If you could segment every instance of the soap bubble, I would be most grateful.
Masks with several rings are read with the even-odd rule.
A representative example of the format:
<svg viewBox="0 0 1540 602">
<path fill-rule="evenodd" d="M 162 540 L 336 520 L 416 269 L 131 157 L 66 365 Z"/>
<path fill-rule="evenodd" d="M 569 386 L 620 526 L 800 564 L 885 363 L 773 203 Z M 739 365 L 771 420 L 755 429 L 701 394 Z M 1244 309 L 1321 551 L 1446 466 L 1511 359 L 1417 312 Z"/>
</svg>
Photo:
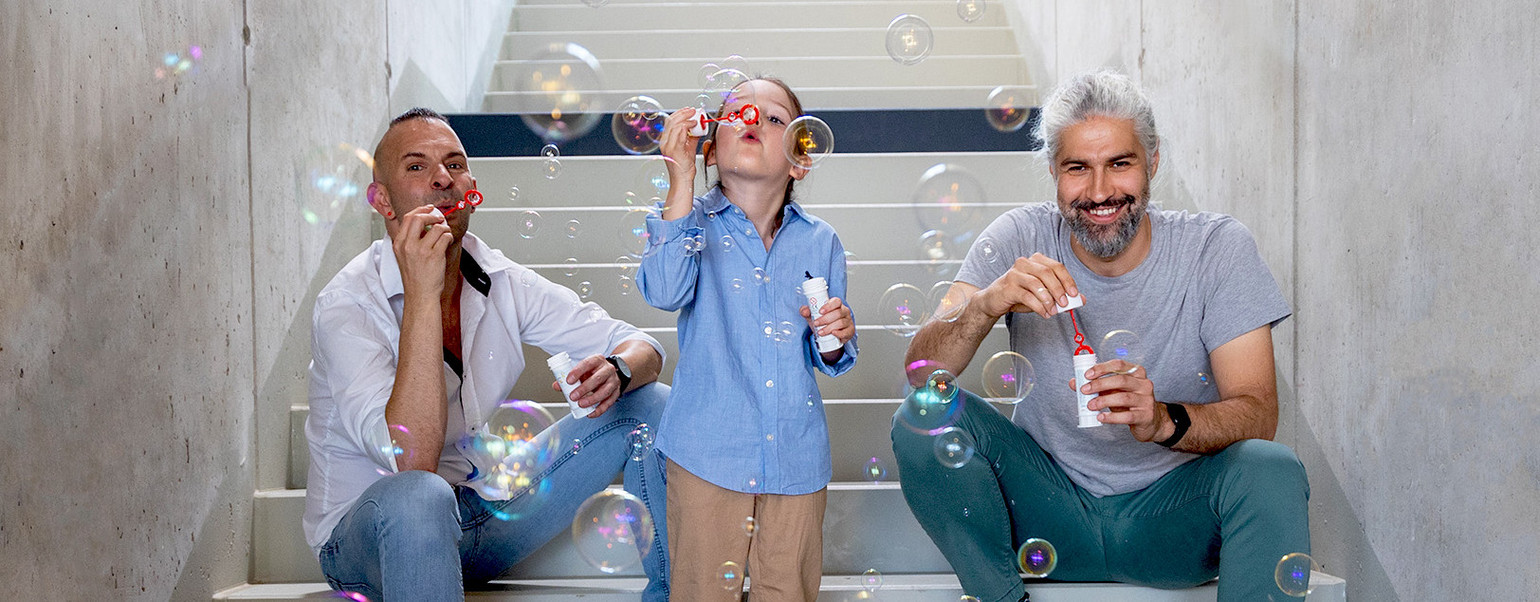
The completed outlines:
<svg viewBox="0 0 1540 602">
<path fill-rule="evenodd" d="M 703 89 L 708 86 L 714 74 L 722 70 L 722 66 L 712 62 L 708 62 L 701 66 L 698 73 L 698 78 L 699 84 Z"/>
<path fill-rule="evenodd" d="M 1311 581 L 1311 571 L 1320 571 L 1320 566 L 1307 554 L 1295 552 L 1285 555 L 1278 563 L 1275 570 L 1275 581 L 1281 591 L 1286 595 L 1296 597 L 1303 597 L 1313 592 L 1313 585 Z"/>
<path fill-rule="evenodd" d="M 1031 108 L 1036 102 L 1035 88 L 1023 86 L 1000 86 L 993 89 L 988 97 L 985 115 L 991 127 L 1002 132 L 1014 132 L 1021 129 L 1027 123 Z"/>
<path fill-rule="evenodd" d="M 986 4 L 985 0 L 958 0 L 956 9 L 958 15 L 963 21 L 971 23 L 977 21 L 983 17 L 986 9 Z"/>
<path fill-rule="evenodd" d="M 590 131 L 599 121 L 599 91 L 604 89 L 599 62 L 585 47 L 574 43 L 554 43 L 527 61 L 515 87 L 519 101 L 517 110 L 522 120 L 535 134 L 548 141 L 562 141 L 578 138 Z"/>
<path fill-rule="evenodd" d="M 883 580 L 882 574 L 875 569 L 869 569 L 863 572 L 861 580 L 862 589 L 868 592 L 873 592 L 881 587 Z"/>
<path fill-rule="evenodd" d="M 519 198 L 520 191 L 517 186 L 511 186 L 509 193 L 509 202 L 517 202 Z"/>
<path fill-rule="evenodd" d="M 782 321 L 777 326 L 774 338 L 775 342 L 780 343 L 796 341 L 797 339 L 796 327 L 791 321 Z"/>
<path fill-rule="evenodd" d="M 556 421 L 550 413 L 537 403 L 523 400 L 509 400 L 503 402 L 492 412 L 484 430 L 469 445 L 462 448 L 466 456 L 482 475 L 473 481 L 473 486 L 485 499 L 508 499 L 512 492 L 529 486 L 535 477 L 546 468 L 559 452 L 559 442 L 553 437 L 538 437 Z"/>
<path fill-rule="evenodd" d="M 649 209 L 657 202 L 653 199 L 660 201 L 667 196 L 670 186 L 668 167 L 672 160 L 666 157 L 653 156 L 641 161 L 641 167 L 632 178 L 631 190 L 627 197 L 632 204 L 646 205 Z"/>
<path fill-rule="evenodd" d="M 976 597 L 964 594 L 960 597 L 959 602 L 980 602 L 980 600 Z"/>
<path fill-rule="evenodd" d="M 663 130 L 664 121 L 667 116 L 658 101 L 648 96 L 634 96 L 622 102 L 612 118 L 612 134 L 618 145 L 627 153 L 638 155 L 650 153 L 658 149 Z"/>
<path fill-rule="evenodd" d="M 757 531 L 757 522 L 754 516 L 745 517 L 742 527 L 743 532 L 749 537 L 753 537 Z"/>
<path fill-rule="evenodd" d="M 554 180 L 561 175 L 562 169 L 562 162 L 556 158 L 550 158 L 544 161 L 542 168 L 542 173 L 546 179 Z"/>
<path fill-rule="evenodd" d="M 915 65 L 927 58 L 932 50 L 933 34 L 930 26 L 926 20 L 913 14 L 901 14 L 888 24 L 886 36 L 886 46 L 888 55 L 894 60 L 904 65 Z"/>
<path fill-rule="evenodd" d="M 983 209 L 981 205 L 986 201 L 983 187 L 969 171 L 956 165 L 942 163 L 934 165 L 923 173 L 911 198 L 916 216 L 922 229 L 943 231 L 955 234 L 973 232 L 982 218 Z"/>
<path fill-rule="evenodd" d="M 992 264 L 1000 261 L 1001 252 L 997 244 L 991 238 L 981 238 L 975 243 L 975 247 L 979 256 L 987 263 Z"/>
<path fill-rule="evenodd" d="M 572 537 L 580 556 L 592 566 L 605 573 L 615 573 L 637 563 L 650 547 L 654 536 L 653 521 L 644 504 L 635 496 L 622 490 L 605 489 L 588 498 L 579 508 L 572 524 Z"/>
<path fill-rule="evenodd" d="M 654 436 L 650 426 L 645 423 L 641 423 L 627 435 L 631 451 L 631 459 L 638 462 L 642 461 L 648 452 L 653 448 L 654 442 Z"/>
<path fill-rule="evenodd" d="M 1055 568 L 1057 561 L 1055 548 L 1051 543 L 1042 539 L 1032 538 L 1025 541 L 1018 550 L 1017 559 L 1020 570 L 1030 576 L 1040 578 L 1048 576 Z"/>
<path fill-rule="evenodd" d="M 575 219 L 568 221 L 566 225 L 566 236 L 570 239 L 574 239 L 581 233 L 581 225 L 579 221 Z"/>
<path fill-rule="evenodd" d="M 720 64 L 720 69 L 731 69 L 746 73 L 749 71 L 749 65 L 747 59 L 737 54 L 733 54 L 725 58 Z"/>
<path fill-rule="evenodd" d="M 934 370 L 922 386 L 911 391 L 901 404 L 897 416 L 899 423 L 916 434 L 936 435 L 952 425 L 960 413 L 963 404 L 953 375 L 948 370 Z"/>
<path fill-rule="evenodd" d="M 720 566 L 717 573 L 721 585 L 725 590 L 734 591 L 740 591 L 742 588 L 743 573 L 738 563 L 731 561 L 727 561 Z"/>
<path fill-rule="evenodd" d="M 870 457 L 863 467 L 863 475 L 866 480 L 876 483 L 885 480 L 888 474 L 888 470 L 885 462 L 876 457 Z"/>
<path fill-rule="evenodd" d="M 1142 365 L 1145 357 L 1145 348 L 1139 336 L 1128 330 L 1114 330 L 1104 335 L 1097 359 L 1103 362 L 1118 359 L 1122 360 L 1131 364 Z"/>
<path fill-rule="evenodd" d="M 345 143 L 314 148 L 297 161 L 296 170 L 298 177 L 297 196 L 301 218 L 309 225 L 331 225 L 349 213 L 362 213 L 367 210 L 367 187 L 373 180 L 374 159 L 366 150 Z"/>
<path fill-rule="evenodd" d="M 912 284 L 899 283 L 888 288 L 880 298 L 878 320 L 888 331 L 903 337 L 913 337 L 921 325 L 928 316 L 928 297 Z"/>
<path fill-rule="evenodd" d="M 619 293 L 624 296 L 629 295 L 634 289 L 634 280 L 630 276 L 622 275 L 618 277 L 617 286 Z"/>
<path fill-rule="evenodd" d="M 578 259 L 569 256 L 564 262 L 563 274 L 568 278 L 575 276 L 577 269 Z"/>
<path fill-rule="evenodd" d="M 738 278 L 734 278 L 730 281 L 729 290 L 734 293 L 741 293 L 745 286 L 743 280 Z"/>
<path fill-rule="evenodd" d="M 1200 371 L 1197 375 L 1197 379 L 1199 384 L 1204 387 L 1212 386 L 1213 382 L 1212 376 L 1206 372 Z"/>
<path fill-rule="evenodd" d="M 933 271 L 945 267 L 947 262 L 951 257 L 951 246 L 946 234 L 936 230 L 931 230 L 923 233 L 920 239 L 921 258 Z"/>
<path fill-rule="evenodd" d="M 619 221 L 617 240 L 621 251 L 632 257 L 641 257 L 648 247 L 649 237 L 646 227 L 646 219 L 650 212 L 645 209 L 637 208 L 628 210 L 622 215 Z"/>
<path fill-rule="evenodd" d="M 953 281 L 941 281 L 932 286 L 929 296 L 933 308 L 931 319 L 947 323 L 955 322 L 963 313 L 971 298 L 960 289 L 953 289 Z"/>
<path fill-rule="evenodd" d="M 602 7 L 608 4 L 609 0 L 582 0 L 584 4 L 594 8 Z"/>
<path fill-rule="evenodd" d="M 755 104 L 753 87 L 740 85 L 753 79 L 741 70 L 727 68 L 719 70 L 707 77 L 704 93 L 707 104 L 698 108 L 714 115 L 720 109 L 729 112 L 746 104 Z"/>
<path fill-rule="evenodd" d="M 787 126 L 784 136 L 784 148 L 787 158 L 793 165 L 809 169 L 815 168 L 834 151 L 834 140 L 831 128 L 822 120 L 813 116 L 805 115 L 795 119 Z"/>
<path fill-rule="evenodd" d="M 936 434 L 933 443 L 933 450 L 936 458 L 944 466 L 955 469 L 964 466 L 973 456 L 975 452 L 975 442 L 972 436 L 967 432 L 954 427 L 946 427 Z"/>
<path fill-rule="evenodd" d="M 993 355 L 984 365 L 982 375 L 984 390 L 989 397 L 1011 404 L 1020 403 L 1029 395 L 1035 383 L 1035 372 L 1029 360 L 1020 354 L 1010 351 L 1003 351 Z"/>
<path fill-rule="evenodd" d="M 558 146 L 554 144 L 545 144 L 541 150 L 541 156 L 542 156 L 548 159 L 557 158 L 560 156 L 560 151 Z"/>
<path fill-rule="evenodd" d="M 581 281 L 578 285 L 577 291 L 581 300 L 588 300 L 593 291 L 592 283 L 588 281 Z"/>
<path fill-rule="evenodd" d="M 539 213 L 533 210 L 529 210 L 522 213 L 519 221 L 517 225 L 517 230 L 520 237 L 524 239 L 530 239 L 537 236 L 543 225 L 543 219 Z"/>
<path fill-rule="evenodd" d="M 734 246 L 734 240 L 731 235 L 725 234 L 720 239 L 721 248 L 725 252 L 730 252 Z"/>
<path fill-rule="evenodd" d="M 571 452 L 575 455 L 579 454 L 582 448 L 582 441 L 579 439 L 573 439 L 571 446 Z"/>
<path fill-rule="evenodd" d="M 752 273 L 753 280 L 756 285 L 761 285 L 768 284 L 769 280 L 769 275 L 763 268 L 755 267 Z"/>
</svg>

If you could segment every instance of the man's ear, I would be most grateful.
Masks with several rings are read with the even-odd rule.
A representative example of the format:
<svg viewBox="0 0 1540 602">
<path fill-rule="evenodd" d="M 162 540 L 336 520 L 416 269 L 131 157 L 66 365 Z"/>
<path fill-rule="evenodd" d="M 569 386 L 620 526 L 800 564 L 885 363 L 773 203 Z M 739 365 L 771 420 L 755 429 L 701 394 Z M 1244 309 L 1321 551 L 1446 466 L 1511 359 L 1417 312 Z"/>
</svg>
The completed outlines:
<svg viewBox="0 0 1540 602">
<path fill-rule="evenodd" d="M 716 162 L 715 157 L 715 145 L 713 140 L 709 138 L 702 142 L 702 149 L 701 151 L 705 161 L 705 165 L 709 167 L 714 166 Z"/>
<path fill-rule="evenodd" d="M 366 192 L 368 203 L 374 210 L 388 220 L 395 217 L 388 198 L 388 193 L 384 186 L 377 182 L 371 182 L 368 186 Z"/>
<path fill-rule="evenodd" d="M 1159 151 L 1156 151 L 1151 158 L 1149 173 L 1149 179 L 1153 180 L 1159 167 L 1160 159 L 1160 155 Z"/>
</svg>

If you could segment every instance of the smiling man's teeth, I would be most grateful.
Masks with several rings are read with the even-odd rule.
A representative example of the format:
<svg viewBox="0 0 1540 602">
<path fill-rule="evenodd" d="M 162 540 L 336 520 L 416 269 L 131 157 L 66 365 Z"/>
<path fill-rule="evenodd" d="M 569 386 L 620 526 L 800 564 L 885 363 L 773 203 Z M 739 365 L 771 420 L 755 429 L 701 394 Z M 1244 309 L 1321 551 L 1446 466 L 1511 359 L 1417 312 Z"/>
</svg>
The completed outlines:
<svg viewBox="0 0 1540 602">
<path fill-rule="evenodd" d="M 1112 215 L 1117 211 L 1117 206 L 1108 207 L 1093 209 L 1089 212 L 1093 215 L 1100 217 L 1104 217 Z"/>
</svg>

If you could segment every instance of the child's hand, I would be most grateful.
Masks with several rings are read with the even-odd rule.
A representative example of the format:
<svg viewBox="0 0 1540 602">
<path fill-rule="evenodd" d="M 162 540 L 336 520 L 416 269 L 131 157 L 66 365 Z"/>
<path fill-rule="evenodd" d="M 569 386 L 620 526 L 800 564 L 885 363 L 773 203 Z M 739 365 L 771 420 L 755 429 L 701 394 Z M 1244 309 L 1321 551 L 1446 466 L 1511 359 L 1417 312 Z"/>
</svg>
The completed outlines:
<svg viewBox="0 0 1540 602">
<path fill-rule="evenodd" d="M 670 189 L 665 202 L 664 219 L 677 219 L 687 214 L 693 205 L 693 188 L 695 180 L 696 152 L 699 138 L 690 135 L 698 110 L 692 107 L 685 107 L 669 115 L 665 120 L 660 145 L 660 154 L 666 159 L 670 181 Z"/>
<path fill-rule="evenodd" d="M 801 314 L 807 321 L 817 336 L 832 334 L 843 344 L 849 342 L 855 335 L 855 327 L 850 309 L 844 305 L 840 298 L 836 297 L 831 299 L 820 309 L 821 315 L 816 321 L 811 319 L 811 310 L 806 306 L 801 307 Z"/>
</svg>

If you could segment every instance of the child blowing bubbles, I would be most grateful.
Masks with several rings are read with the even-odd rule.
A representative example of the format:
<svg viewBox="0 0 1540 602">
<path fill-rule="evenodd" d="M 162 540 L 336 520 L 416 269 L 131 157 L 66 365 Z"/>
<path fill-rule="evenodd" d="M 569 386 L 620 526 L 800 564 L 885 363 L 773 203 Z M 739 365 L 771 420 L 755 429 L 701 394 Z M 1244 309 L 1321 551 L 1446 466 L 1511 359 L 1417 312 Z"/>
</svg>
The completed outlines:
<svg viewBox="0 0 1540 602">
<path fill-rule="evenodd" d="M 669 160 L 670 190 L 661 216 L 648 216 L 649 243 L 639 271 L 638 285 L 649 304 L 667 311 L 678 311 L 679 360 L 655 445 L 668 459 L 668 517 L 672 593 L 680 600 L 737 599 L 745 566 L 753 572 L 755 599 L 813 600 L 817 597 L 821 570 L 821 537 L 827 485 L 832 475 L 828 432 L 813 369 L 835 377 L 853 368 L 857 353 L 853 315 L 841 300 L 846 288 L 844 250 L 833 228 L 791 201 L 792 185 L 808 172 L 787 157 L 785 135 L 788 124 L 802 112 L 797 96 L 780 80 L 759 78 L 737 86 L 734 97 L 750 97 L 759 111 L 758 123 L 713 126 L 701 150 L 706 166 L 716 166 L 720 180 L 703 196 L 694 197 L 697 138 L 688 135 L 697 110 L 685 107 L 666 118 L 660 149 Z M 798 291 L 806 274 L 827 280 L 830 298 L 814 321 Z M 833 334 L 842 346 L 826 353 L 818 353 L 815 338 Z M 723 103 L 722 115 L 742 110 L 744 100 L 736 98 Z M 797 336 L 783 336 L 784 325 L 807 323 Z M 694 240 L 707 242 L 697 250 Z"/>
</svg>

